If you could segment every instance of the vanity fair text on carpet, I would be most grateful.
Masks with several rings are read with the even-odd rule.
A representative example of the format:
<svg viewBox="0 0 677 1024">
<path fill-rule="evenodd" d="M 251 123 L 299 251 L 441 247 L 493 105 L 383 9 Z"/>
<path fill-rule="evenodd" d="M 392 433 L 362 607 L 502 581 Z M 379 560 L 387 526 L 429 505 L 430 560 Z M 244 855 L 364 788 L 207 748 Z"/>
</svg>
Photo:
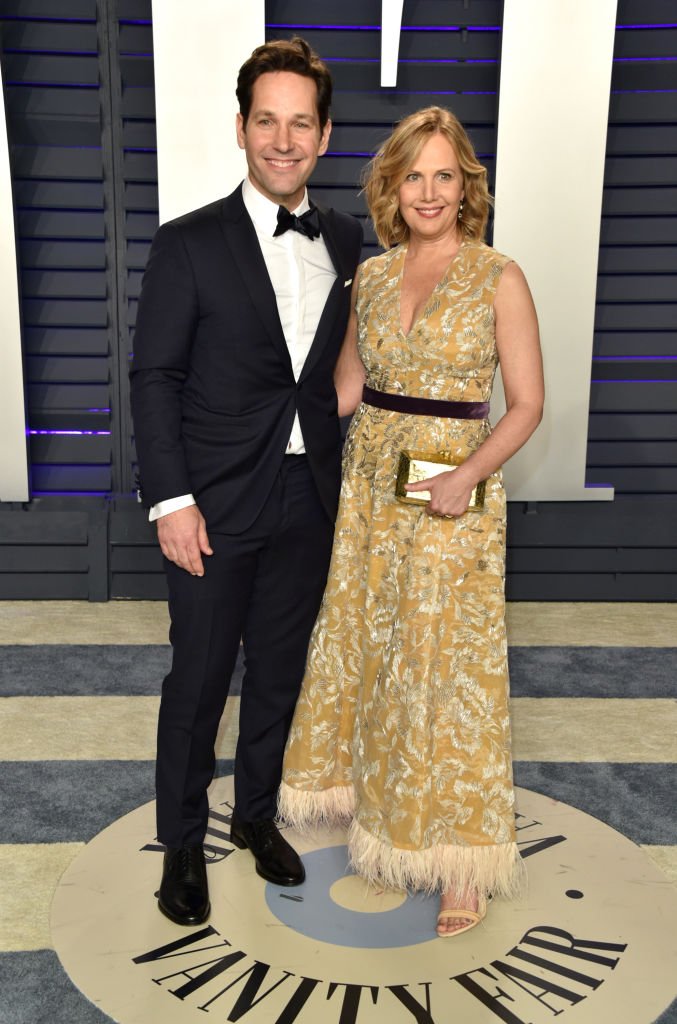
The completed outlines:
<svg viewBox="0 0 677 1024">
<path fill-rule="evenodd" d="M 394 984 L 373 983 L 353 984 L 332 977 L 318 978 L 297 974 L 265 961 L 255 953 L 239 949 L 215 927 L 208 926 L 131 958 L 137 967 L 148 971 L 148 980 L 191 1009 L 212 1013 L 217 1021 L 237 1022 L 258 1006 L 266 1009 L 266 1019 L 275 1024 L 316 1024 L 318 1019 L 329 1024 L 369 1024 L 371 1007 L 387 1012 L 391 1024 L 447 1024 L 451 1007 L 459 1013 L 468 1000 L 481 1003 L 506 1024 L 544 1024 L 593 996 L 616 966 L 628 945 L 597 936 L 579 937 L 552 921 L 529 928 L 503 956 L 475 969 L 432 981 L 418 978 Z M 211 809 L 205 851 L 208 863 L 216 865 L 237 852 L 228 841 L 232 805 L 227 801 Z M 516 813 L 517 830 L 523 859 L 542 853 L 567 842 L 566 835 L 549 833 L 540 820 Z M 143 846 L 143 851 L 159 852 L 164 848 L 155 842 Z"/>
<path fill-rule="evenodd" d="M 391 1020 L 428 1024 L 444 1024 L 448 1019 L 450 995 L 447 984 L 460 985 L 469 996 L 479 1001 L 507 1024 L 540 1024 L 591 997 L 614 968 L 628 945 L 596 939 L 578 938 L 555 926 L 544 925 L 531 928 L 503 958 L 472 971 L 449 977 L 446 987 L 442 982 L 416 981 L 391 985 L 348 984 L 341 981 L 300 976 L 261 961 L 236 948 L 211 925 L 133 958 L 134 964 L 172 967 L 167 974 L 152 974 L 152 982 L 163 987 L 176 999 L 192 1002 L 195 1009 L 214 1013 L 217 1020 L 237 1022 L 257 1005 L 267 1001 L 269 1012 L 277 1012 L 274 1024 L 310 1024 L 317 1021 L 320 1010 L 325 1024 L 366 1024 L 369 1020 L 369 1006 L 389 1001 L 392 1005 Z M 552 979 L 529 972 L 529 966 L 550 972 Z"/>
</svg>

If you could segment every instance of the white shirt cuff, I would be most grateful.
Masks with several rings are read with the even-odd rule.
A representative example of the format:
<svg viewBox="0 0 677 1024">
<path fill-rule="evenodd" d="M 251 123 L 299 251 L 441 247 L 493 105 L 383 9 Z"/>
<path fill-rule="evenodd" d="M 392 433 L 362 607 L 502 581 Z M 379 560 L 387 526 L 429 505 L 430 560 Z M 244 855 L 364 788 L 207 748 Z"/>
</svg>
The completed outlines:
<svg viewBox="0 0 677 1024">
<path fill-rule="evenodd" d="M 149 521 L 152 522 L 166 515 L 179 510 L 197 504 L 192 494 L 185 494 L 187 495 L 178 496 L 174 498 L 164 500 L 150 507 L 149 514 Z"/>
</svg>

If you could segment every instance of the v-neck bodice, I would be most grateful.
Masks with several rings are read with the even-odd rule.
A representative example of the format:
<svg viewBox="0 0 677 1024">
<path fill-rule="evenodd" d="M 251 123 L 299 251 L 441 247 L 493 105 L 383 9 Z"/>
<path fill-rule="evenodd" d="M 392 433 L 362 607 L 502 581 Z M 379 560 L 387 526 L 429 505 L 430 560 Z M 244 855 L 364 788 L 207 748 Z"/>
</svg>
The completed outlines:
<svg viewBox="0 0 677 1024">
<path fill-rule="evenodd" d="M 404 278 L 407 262 L 408 246 L 404 244 L 405 253 L 400 265 L 399 278 L 399 328 L 404 337 L 408 337 L 411 332 L 426 309 L 434 299 L 436 292 L 445 285 L 454 263 L 459 257 L 466 240 L 462 240 L 458 250 L 447 262 L 439 279 L 427 293 L 426 300 L 423 304 L 414 305 L 411 322 L 408 329 L 404 330 L 402 314 L 402 297 L 404 285 Z"/>
<path fill-rule="evenodd" d="M 497 361 L 493 301 L 498 281 L 508 258 L 482 243 L 465 241 L 413 321 L 409 331 L 405 336 L 400 321 L 401 288 L 407 248 L 404 244 L 366 262 L 361 269 L 357 305 L 359 350 L 367 372 L 367 383 L 378 390 L 444 400 L 489 401 Z"/>
</svg>

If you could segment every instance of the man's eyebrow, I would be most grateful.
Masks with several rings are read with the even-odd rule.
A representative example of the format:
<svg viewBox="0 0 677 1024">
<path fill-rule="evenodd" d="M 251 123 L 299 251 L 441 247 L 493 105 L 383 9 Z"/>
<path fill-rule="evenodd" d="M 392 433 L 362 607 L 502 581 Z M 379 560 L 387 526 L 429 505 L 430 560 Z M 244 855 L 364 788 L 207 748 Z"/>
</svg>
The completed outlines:
<svg viewBox="0 0 677 1024">
<path fill-rule="evenodd" d="M 254 116 L 260 116 L 262 115 L 274 117 L 278 116 L 277 112 L 267 109 L 258 109 L 253 112 Z M 297 112 L 292 115 L 293 118 L 298 118 L 313 119 L 317 116 L 313 113 L 303 112 Z"/>
</svg>

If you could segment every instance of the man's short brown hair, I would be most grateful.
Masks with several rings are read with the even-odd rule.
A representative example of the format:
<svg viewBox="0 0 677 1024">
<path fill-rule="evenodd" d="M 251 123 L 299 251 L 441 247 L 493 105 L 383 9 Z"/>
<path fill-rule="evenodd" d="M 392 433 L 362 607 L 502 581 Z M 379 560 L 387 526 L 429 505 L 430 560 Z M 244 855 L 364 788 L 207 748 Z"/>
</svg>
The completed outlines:
<svg viewBox="0 0 677 1024">
<path fill-rule="evenodd" d="M 250 112 L 254 84 L 258 77 L 264 73 L 284 71 L 291 72 L 310 78 L 315 82 L 317 90 L 317 111 L 321 132 L 328 122 L 332 93 L 332 82 L 330 73 L 327 67 L 305 40 L 300 37 L 295 37 L 290 40 L 276 40 L 268 42 L 256 48 L 249 59 L 242 66 L 238 75 L 236 93 L 242 118 L 245 126 Z"/>
</svg>

